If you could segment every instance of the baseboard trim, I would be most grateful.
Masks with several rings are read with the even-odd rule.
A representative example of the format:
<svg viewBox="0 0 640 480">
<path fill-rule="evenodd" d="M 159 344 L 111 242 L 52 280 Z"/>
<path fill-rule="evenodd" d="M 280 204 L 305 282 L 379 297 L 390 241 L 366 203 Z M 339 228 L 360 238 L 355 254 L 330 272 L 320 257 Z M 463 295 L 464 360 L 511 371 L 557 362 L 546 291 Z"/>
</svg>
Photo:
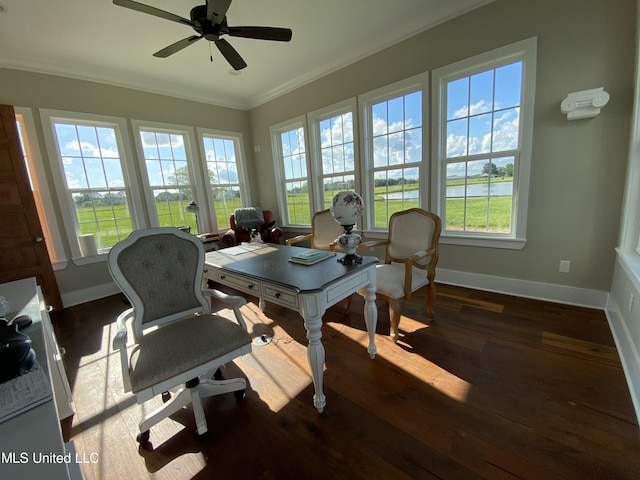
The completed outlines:
<svg viewBox="0 0 640 480">
<path fill-rule="evenodd" d="M 103 284 L 88 288 L 67 293 L 62 295 L 63 304 L 65 308 L 84 303 L 96 300 L 119 293 L 120 293 L 120 289 L 112 281 L 111 283 Z"/>
<path fill-rule="evenodd" d="M 617 349 L 619 353 L 630 393 L 632 402 L 635 410 L 638 423 L 640 426 L 640 355 L 631 340 L 630 334 L 623 319 L 621 312 L 613 296 L 608 295 L 608 299 L 605 312 Z"/>
<path fill-rule="evenodd" d="M 437 269 L 436 282 L 441 283 L 522 297 L 599 309 L 604 310 L 607 304 L 608 292 L 604 291 L 552 284 L 495 276 L 444 269 Z"/>
</svg>

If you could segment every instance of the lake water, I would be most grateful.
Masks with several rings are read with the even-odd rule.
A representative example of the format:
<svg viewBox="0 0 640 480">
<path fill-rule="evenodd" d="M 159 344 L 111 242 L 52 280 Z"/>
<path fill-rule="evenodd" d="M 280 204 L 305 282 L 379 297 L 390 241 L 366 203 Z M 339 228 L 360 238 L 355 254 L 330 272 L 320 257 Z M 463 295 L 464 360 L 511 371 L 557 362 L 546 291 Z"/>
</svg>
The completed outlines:
<svg viewBox="0 0 640 480">
<path fill-rule="evenodd" d="M 508 196 L 512 195 L 513 187 L 513 182 L 496 182 L 491 184 L 491 196 Z M 489 184 L 471 184 L 466 187 L 466 197 L 472 197 L 476 196 L 481 197 L 487 197 L 489 190 Z M 383 196 L 386 200 L 404 199 L 414 199 L 418 198 L 418 190 L 411 190 L 403 192 L 393 192 Z M 446 195 L 448 198 L 455 197 L 465 197 L 465 185 L 458 186 L 450 186 L 446 188 Z"/>
</svg>

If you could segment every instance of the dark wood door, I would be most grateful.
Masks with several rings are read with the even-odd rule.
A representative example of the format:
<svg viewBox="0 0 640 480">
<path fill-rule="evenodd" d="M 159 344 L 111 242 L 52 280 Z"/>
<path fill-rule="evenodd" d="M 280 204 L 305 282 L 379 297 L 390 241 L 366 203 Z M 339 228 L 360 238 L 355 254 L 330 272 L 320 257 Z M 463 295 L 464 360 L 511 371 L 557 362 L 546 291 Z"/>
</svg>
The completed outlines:
<svg viewBox="0 0 640 480">
<path fill-rule="evenodd" d="M 0 283 L 34 276 L 41 287 L 47 303 L 55 310 L 62 309 L 62 302 L 45 242 L 34 199 L 30 186 L 16 125 L 15 113 L 12 106 L 0 104 Z"/>
</svg>

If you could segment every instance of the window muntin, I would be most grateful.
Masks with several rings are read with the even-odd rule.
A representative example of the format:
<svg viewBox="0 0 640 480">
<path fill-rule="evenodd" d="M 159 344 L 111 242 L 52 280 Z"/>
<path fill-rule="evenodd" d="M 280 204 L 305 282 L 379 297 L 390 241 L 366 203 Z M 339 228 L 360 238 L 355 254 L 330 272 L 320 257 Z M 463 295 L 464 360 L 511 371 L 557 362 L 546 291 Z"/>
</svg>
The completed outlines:
<svg viewBox="0 0 640 480">
<path fill-rule="evenodd" d="M 243 200 L 248 201 L 245 189 L 246 183 L 243 178 L 243 160 L 240 147 L 241 143 L 239 138 L 212 132 L 201 131 L 200 135 L 203 147 L 206 175 L 205 182 L 208 186 L 208 193 L 211 197 L 215 216 L 214 230 L 219 231 L 228 229 L 230 225 L 230 217 L 236 208 L 241 208 L 244 204 Z"/>
<path fill-rule="evenodd" d="M 434 149 L 437 159 L 436 166 L 441 182 L 439 186 L 438 212 L 443 220 L 443 241 L 455 237 L 509 239 L 518 241 L 514 248 L 524 245 L 531 151 L 535 76 L 535 37 L 437 70 L 433 73 L 436 89 L 433 93 L 440 118 L 435 127 L 434 138 L 438 139 Z"/>
<path fill-rule="evenodd" d="M 134 220 L 130 207 L 131 201 L 124 172 L 119 125 L 100 122 L 58 118 L 51 118 L 53 133 L 69 203 L 72 207 L 75 235 L 94 235 L 98 253 L 105 253 L 117 242 L 127 237 L 134 230 Z"/>
<path fill-rule="evenodd" d="M 421 206 L 425 197 L 425 189 L 428 182 L 423 155 L 424 142 L 423 133 L 425 112 L 424 95 L 426 80 L 422 75 L 361 97 L 363 105 L 362 115 L 365 120 L 364 134 L 365 142 L 365 155 L 363 167 L 367 174 L 367 190 L 368 204 L 374 207 L 368 210 L 369 228 L 373 230 L 387 230 L 390 215 L 398 211 Z"/>
<path fill-rule="evenodd" d="M 191 201 L 195 201 L 194 190 L 194 185 L 187 134 L 183 132 L 152 128 L 140 126 L 139 131 L 140 145 L 146 170 L 147 186 L 153 199 L 150 215 L 158 226 L 190 227 L 190 232 L 199 232 L 198 223 L 195 215 L 187 213 L 186 208 Z"/>
</svg>

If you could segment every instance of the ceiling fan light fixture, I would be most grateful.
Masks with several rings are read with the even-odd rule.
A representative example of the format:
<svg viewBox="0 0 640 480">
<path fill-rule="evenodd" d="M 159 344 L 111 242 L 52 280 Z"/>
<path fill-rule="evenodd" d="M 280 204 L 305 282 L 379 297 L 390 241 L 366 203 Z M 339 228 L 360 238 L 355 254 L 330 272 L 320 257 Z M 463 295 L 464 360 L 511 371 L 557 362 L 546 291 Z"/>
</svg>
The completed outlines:
<svg viewBox="0 0 640 480">
<path fill-rule="evenodd" d="M 178 41 L 160 50 L 152 55 L 159 58 L 167 58 L 199 40 L 204 38 L 215 45 L 226 60 L 234 69 L 234 75 L 247 66 L 241 56 L 227 40 L 220 37 L 225 36 L 285 42 L 291 41 L 292 35 L 291 29 L 275 27 L 247 26 L 240 26 L 230 27 L 227 22 L 227 12 L 233 0 L 204 0 L 204 5 L 200 4 L 192 8 L 190 12 L 190 20 L 160 9 L 131 0 L 112 0 L 113 4 L 143 13 L 192 27 L 197 34 Z"/>
</svg>

